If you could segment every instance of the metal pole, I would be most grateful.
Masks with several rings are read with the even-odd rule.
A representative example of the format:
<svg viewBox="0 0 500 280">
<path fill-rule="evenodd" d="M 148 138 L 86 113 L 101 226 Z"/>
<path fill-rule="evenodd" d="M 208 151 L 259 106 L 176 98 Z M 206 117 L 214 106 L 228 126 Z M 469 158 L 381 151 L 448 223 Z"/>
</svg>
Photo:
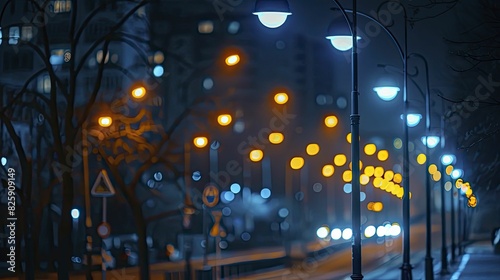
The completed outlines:
<svg viewBox="0 0 500 280">
<path fill-rule="evenodd" d="M 427 143 L 429 132 L 428 128 L 426 139 L 426 168 L 425 172 L 426 174 L 425 178 L 426 182 L 426 246 L 425 269 L 425 280 L 433 280 L 434 278 L 433 265 L 432 250 L 432 246 L 431 244 L 432 240 L 431 231 L 432 233 L 431 212 L 431 186 L 428 169 L 429 171 L 430 161 L 429 154 L 428 141 Z M 430 125 L 430 121 L 426 122 Z M 427 100 L 430 98 L 426 98 L 426 102 Z"/>
<path fill-rule="evenodd" d="M 91 232 L 92 224 L 90 208 L 90 189 L 89 182 L 88 159 L 88 145 L 87 136 L 88 138 L 87 129 L 87 122 L 85 121 L 82 125 L 82 144 L 83 152 L 82 150 L 83 162 L 83 173 L 85 206 L 86 219 L 85 217 L 86 235 L 86 253 L 87 261 L 86 280 L 92 280 L 92 236 Z"/>
<path fill-rule="evenodd" d="M 101 238 L 101 243 L 102 241 L 101 248 L 101 254 L 102 262 L 101 266 L 102 274 L 102 280 L 105 280 L 106 278 L 106 263 L 105 259 L 104 242 L 104 238 Z M 102 213 L 102 222 L 105 223 L 107 219 L 106 220 L 107 214 L 107 201 L 106 197 L 103 197 L 102 200 L 102 208 L 103 206 Z"/>
<path fill-rule="evenodd" d="M 451 209 L 450 213 L 451 217 L 450 216 L 451 222 L 451 262 L 453 265 L 456 261 L 456 256 L 455 252 L 456 248 L 455 237 L 455 219 L 454 200 L 455 202 L 454 195 L 454 187 L 452 186 L 450 191 L 451 197 Z"/>
<path fill-rule="evenodd" d="M 352 27 L 352 63 L 351 67 L 352 73 L 351 111 L 350 119 L 351 121 L 351 143 L 352 175 L 352 192 L 351 196 L 353 241 L 352 248 L 353 261 L 352 262 L 352 272 L 351 279 L 355 280 L 359 280 L 363 279 L 362 271 L 361 252 L 361 222 L 360 199 L 360 188 L 359 179 L 360 175 L 359 164 L 359 126 L 360 116 L 358 110 L 358 99 L 359 95 L 358 88 L 358 66 L 357 43 L 357 1 L 353 0 Z"/>
<path fill-rule="evenodd" d="M 458 195 L 458 252 L 459 250 L 458 254 L 461 255 L 463 254 L 463 234 L 462 230 L 463 224 L 463 218 L 462 201 L 462 197 L 460 193 L 460 190 L 457 191 Z"/>
<path fill-rule="evenodd" d="M 403 182 L 404 186 L 403 207 L 403 222 L 404 226 L 403 235 L 403 263 L 401 269 L 401 279 L 412 279 L 412 267 L 410 263 L 410 196 L 409 157 L 409 141 L 407 119 L 408 108 L 409 106 L 407 94 L 407 81 L 408 77 L 407 70 L 408 65 L 407 61 L 408 57 L 407 52 L 407 21 L 406 14 L 405 12 L 404 29 L 403 73 L 404 74 L 403 95 L 404 107 L 403 118 L 404 128 L 403 167 Z"/>
<path fill-rule="evenodd" d="M 191 203 L 190 194 L 190 186 L 189 188 L 190 178 L 189 174 L 190 172 L 190 159 L 191 149 L 189 141 L 185 141 L 184 148 L 184 172 L 185 194 L 185 199 L 184 203 L 185 203 L 184 207 L 192 207 Z M 184 276 L 186 280 L 191 280 L 191 265 L 192 243 L 192 239 L 187 240 L 187 232 L 190 225 L 191 220 L 185 220 L 183 223 L 183 231 L 184 239 L 183 237 L 184 245 L 183 243 L 184 248 L 185 268 L 185 272 Z M 186 217 L 186 215 L 191 215 L 191 212 L 188 213 L 184 212 L 185 217 L 182 219 L 190 219 L 190 217 Z M 193 209 L 189 209 L 190 212 Z"/>
<path fill-rule="evenodd" d="M 441 194 L 441 231 L 442 235 L 441 237 L 442 241 L 441 258 L 441 273 L 442 275 L 449 274 L 448 267 L 447 255 L 446 234 L 446 223 L 445 200 L 444 179 L 444 175 L 442 175 L 441 180 L 440 192 Z M 444 164 L 440 163 L 440 170 L 441 174 L 444 174 L 443 165 Z"/>
<path fill-rule="evenodd" d="M 426 109 L 426 148 L 425 152 L 426 156 L 425 183 L 426 181 L 426 246 L 425 269 L 425 280 L 433 280 L 434 278 L 433 266 L 432 249 L 432 239 L 431 204 L 431 182 L 430 175 L 428 171 L 430 164 L 430 157 L 428 143 L 428 137 L 430 136 L 431 124 L 431 100 L 430 89 L 428 64 L 426 58 L 419 54 L 413 53 L 409 56 L 415 56 L 419 58 L 423 61 L 425 65 L 426 75 L 426 93 L 425 97 Z"/>
</svg>

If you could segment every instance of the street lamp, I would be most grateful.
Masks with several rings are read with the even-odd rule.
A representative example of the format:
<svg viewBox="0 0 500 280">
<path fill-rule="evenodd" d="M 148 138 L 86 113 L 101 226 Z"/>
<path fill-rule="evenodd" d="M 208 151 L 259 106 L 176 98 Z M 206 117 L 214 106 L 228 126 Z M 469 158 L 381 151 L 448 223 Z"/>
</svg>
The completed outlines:
<svg viewBox="0 0 500 280">
<path fill-rule="evenodd" d="M 357 43 L 357 1 L 353 0 L 352 15 L 352 23 L 349 19 L 345 10 L 337 0 L 333 0 L 342 13 L 348 25 L 352 42 L 351 71 L 352 82 L 351 99 L 351 112 L 350 116 L 351 122 L 351 134 L 353 139 L 351 145 L 351 156 L 353 164 L 352 168 L 353 174 L 351 199 L 352 209 L 352 224 L 353 236 L 352 253 L 353 255 L 351 279 L 362 279 L 361 244 L 361 219 L 359 173 L 359 124 L 358 99 L 359 95 L 358 88 L 358 66 Z M 264 25 L 270 28 L 276 28 L 283 24 L 286 20 L 287 16 L 291 14 L 287 0 L 256 0 L 255 7 L 255 14 Z"/>
<path fill-rule="evenodd" d="M 425 111 L 426 131 L 425 136 L 421 137 L 422 142 L 426 147 L 425 153 L 426 173 L 426 246 L 425 269 L 426 280 L 431 280 L 434 278 L 433 267 L 432 248 L 431 244 L 432 240 L 431 234 L 432 232 L 431 225 L 432 227 L 431 218 L 431 190 L 429 174 L 427 172 L 428 169 L 429 171 L 430 161 L 429 149 L 436 147 L 440 140 L 440 137 L 431 135 L 431 101 L 429 77 L 428 63 L 424 56 L 417 53 L 412 53 L 407 57 L 415 57 L 420 59 L 424 63 L 425 69 L 426 90 L 425 97 Z M 405 126 L 405 131 L 409 125 L 411 127 L 417 125 L 421 118 L 420 114 L 416 115 L 408 114 Z M 390 83 L 378 88 L 390 88 L 396 95 L 399 88 Z M 374 87 L 374 89 L 381 98 L 386 101 L 388 94 L 382 96 Z M 405 137 L 405 146 L 408 146 L 408 137 Z M 409 163 L 408 159 L 405 157 L 405 162 Z M 419 90 L 420 89 L 416 83 L 412 80 Z M 384 65 L 378 65 L 381 66 L 388 67 Z"/>
<path fill-rule="evenodd" d="M 438 145 L 440 141 L 440 137 L 438 136 L 426 135 L 421 138 L 422 143 L 427 147 L 432 149 Z"/>
<path fill-rule="evenodd" d="M 288 2 L 287 0 L 257 0 L 255 4 L 255 11 L 253 14 L 258 16 L 260 22 L 265 26 L 269 28 L 277 28 L 284 24 L 288 16 L 291 15 Z"/>
<path fill-rule="evenodd" d="M 402 47 L 389 29 L 375 18 L 357 11 L 357 1 L 353 0 L 353 6 L 352 10 L 347 10 L 343 8 L 337 0 L 333 0 L 344 17 L 347 24 L 350 30 L 349 34 L 352 42 L 351 71 L 352 80 L 351 103 L 351 157 L 353 164 L 352 168 L 353 172 L 352 177 L 352 193 L 351 197 L 352 209 L 353 247 L 352 248 L 353 258 L 351 279 L 362 279 L 361 268 L 361 222 L 360 215 L 359 156 L 359 122 L 358 99 L 359 95 L 358 88 L 358 75 L 357 42 L 359 38 L 357 35 L 357 16 L 358 14 L 368 19 L 376 24 L 390 36 L 397 48 L 403 62 L 404 87 L 403 94 L 404 106 L 403 117 L 406 121 L 408 108 L 407 95 L 407 13 L 405 7 L 400 2 L 393 1 L 401 7 L 404 13 L 404 46 Z M 410 263 L 410 250 L 409 205 L 409 191 L 410 187 L 409 174 L 408 127 L 405 122 L 404 126 L 403 169 L 404 196 L 403 198 L 403 212 L 404 234 L 402 274 L 403 279 L 412 279 L 412 267 Z M 283 0 L 256 0 L 256 13 L 265 11 L 264 6 L 270 12 L 290 13 L 287 1 Z M 345 34 L 339 34 L 343 37 L 327 36 L 335 47 L 344 50 L 348 50 L 351 45 L 347 44 Z M 352 13 L 352 22 L 347 15 L 347 12 Z"/>
<path fill-rule="evenodd" d="M 441 231 L 442 235 L 441 237 L 442 241 L 441 256 L 441 260 L 442 264 L 441 269 L 441 275 L 449 274 L 448 265 L 447 255 L 446 234 L 446 215 L 445 202 L 444 173 L 445 175 L 444 166 L 454 163 L 454 155 L 444 154 L 440 157 L 441 165 L 440 172 L 442 176 L 441 179 L 440 194 L 441 192 L 441 227 L 442 227 Z"/>
</svg>

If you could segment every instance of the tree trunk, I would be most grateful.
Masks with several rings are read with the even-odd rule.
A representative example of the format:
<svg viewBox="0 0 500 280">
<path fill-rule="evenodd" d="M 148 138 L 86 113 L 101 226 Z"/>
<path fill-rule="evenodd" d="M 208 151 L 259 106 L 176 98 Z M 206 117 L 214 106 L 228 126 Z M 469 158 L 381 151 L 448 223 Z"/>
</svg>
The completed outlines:
<svg viewBox="0 0 500 280">
<path fill-rule="evenodd" d="M 25 200 L 23 204 L 24 216 L 24 223 L 25 231 L 24 229 L 25 251 L 25 261 L 26 265 L 25 270 L 25 279 L 34 279 L 34 272 L 35 268 L 34 261 L 34 251 L 32 230 L 33 226 L 33 216 L 31 196 L 32 186 L 33 181 L 32 174 L 32 161 L 28 158 L 26 169 L 22 176 L 23 178 L 24 196 Z"/>
<path fill-rule="evenodd" d="M 129 201 L 132 208 L 132 211 L 137 230 L 138 240 L 139 269 L 140 273 L 140 280 L 150 280 L 149 271 L 149 255 L 147 243 L 147 233 L 146 224 L 143 215 L 141 205 L 133 198 Z"/>
<path fill-rule="evenodd" d="M 59 227 L 58 244 L 59 253 L 58 266 L 58 280 L 69 280 L 69 272 L 71 264 L 70 260 L 71 256 L 72 241 L 71 236 L 72 225 L 71 210 L 73 203 L 74 190 L 72 174 L 73 169 L 72 167 L 70 172 L 63 172 L 63 183 L 62 194 L 63 196 L 61 212 L 61 222 Z"/>
</svg>

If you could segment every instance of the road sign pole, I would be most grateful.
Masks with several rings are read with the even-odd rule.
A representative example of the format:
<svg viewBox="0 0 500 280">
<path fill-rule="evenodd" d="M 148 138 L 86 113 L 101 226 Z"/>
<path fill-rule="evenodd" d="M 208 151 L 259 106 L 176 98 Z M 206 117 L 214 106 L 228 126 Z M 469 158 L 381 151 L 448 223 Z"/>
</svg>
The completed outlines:
<svg viewBox="0 0 500 280">
<path fill-rule="evenodd" d="M 101 238 L 101 248 L 102 266 L 101 264 L 102 272 L 102 279 L 105 280 L 106 278 L 106 266 L 104 245 L 104 238 Z M 104 223 L 106 222 L 107 214 L 107 201 L 106 197 L 103 197 L 102 200 L 102 208 L 103 206 L 102 213 L 102 222 Z"/>
<path fill-rule="evenodd" d="M 106 222 L 107 212 L 107 201 L 106 197 L 103 197 L 102 200 L 103 213 L 102 214 L 102 222 Z"/>
</svg>

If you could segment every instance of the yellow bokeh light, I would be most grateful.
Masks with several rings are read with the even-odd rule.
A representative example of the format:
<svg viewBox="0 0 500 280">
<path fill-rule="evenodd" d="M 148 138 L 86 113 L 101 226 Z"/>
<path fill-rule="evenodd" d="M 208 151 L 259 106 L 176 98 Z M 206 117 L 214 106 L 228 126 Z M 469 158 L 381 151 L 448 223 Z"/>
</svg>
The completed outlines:
<svg viewBox="0 0 500 280">
<path fill-rule="evenodd" d="M 392 195 L 397 195 L 397 192 L 398 194 L 400 188 L 402 188 L 397 184 L 395 184 L 393 190 L 391 192 Z"/>
<path fill-rule="evenodd" d="M 348 143 L 351 143 L 351 133 L 349 133 L 346 135 L 346 139 Z"/>
<path fill-rule="evenodd" d="M 381 177 L 377 177 L 373 179 L 373 183 L 374 187 L 379 188 L 382 186 L 383 180 Z"/>
<path fill-rule="evenodd" d="M 301 169 L 303 167 L 304 163 L 304 159 L 301 157 L 295 157 L 291 159 L 290 163 L 290 167 L 295 170 Z"/>
<path fill-rule="evenodd" d="M 232 120 L 232 118 L 230 114 L 222 114 L 217 117 L 218 124 L 222 126 L 226 126 L 230 124 Z"/>
<path fill-rule="evenodd" d="M 382 211 L 383 209 L 383 203 L 381 202 L 377 202 L 373 204 L 373 211 L 378 212 Z"/>
<path fill-rule="evenodd" d="M 226 65 L 231 66 L 233 66 L 239 63 L 240 59 L 240 56 L 237 54 L 233 54 L 226 57 L 225 61 Z"/>
<path fill-rule="evenodd" d="M 389 182 L 385 179 L 384 180 L 383 178 L 382 183 L 380 187 L 381 190 L 385 190 L 387 187 Z"/>
<path fill-rule="evenodd" d="M 108 116 L 103 116 L 105 117 L 99 117 L 98 122 L 98 124 L 102 127 L 107 127 L 111 126 L 112 122 L 112 118 Z"/>
<path fill-rule="evenodd" d="M 470 195 L 472 196 L 468 197 L 468 206 L 473 208 L 477 206 L 477 199 L 474 195 Z"/>
<path fill-rule="evenodd" d="M 338 124 L 338 120 L 336 116 L 331 115 L 324 118 L 326 119 L 324 120 L 325 124 L 328 128 L 332 128 L 336 126 Z"/>
<path fill-rule="evenodd" d="M 421 153 L 421 154 L 418 155 L 416 161 L 417 159 L 417 163 L 421 165 L 423 165 L 426 161 L 427 158 L 426 155 Z"/>
<path fill-rule="evenodd" d="M 371 211 L 373 210 L 373 208 L 374 202 L 369 202 L 367 205 L 367 209 Z"/>
<path fill-rule="evenodd" d="M 467 197 L 470 197 L 471 196 L 473 192 L 471 188 L 468 188 L 465 193 Z"/>
<path fill-rule="evenodd" d="M 274 99 L 274 100 L 276 103 L 281 105 L 287 103 L 288 99 L 289 99 L 287 94 L 283 92 L 282 92 L 275 94 Z"/>
<path fill-rule="evenodd" d="M 334 157 L 334 164 L 337 166 L 343 166 L 347 161 L 347 159 L 345 155 L 343 154 L 339 154 Z"/>
<path fill-rule="evenodd" d="M 258 161 L 262 160 L 263 156 L 263 151 L 258 149 L 257 149 L 250 151 L 249 156 L 250 160 L 254 162 L 258 162 Z"/>
<path fill-rule="evenodd" d="M 392 182 L 388 182 L 385 189 L 387 193 L 388 192 L 392 192 L 394 188 L 394 183 Z"/>
<path fill-rule="evenodd" d="M 365 175 L 367 174 L 364 174 L 360 175 L 360 184 L 362 185 L 366 185 L 368 184 L 370 180 L 369 176 Z"/>
<path fill-rule="evenodd" d="M 131 94 L 133 98 L 139 99 L 145 96 L 147 91 L 146 91 L 145 87 L 140 86 L 135 88 L 131 91 Z"/>
<path fill-rule="evenodd" d="M 314 143 L 310 143 L 312 144 L 308 144 L 306 148 L 306 153 L 311 156 L 315 155 L 319 153 L 320 149 L 319 145 Z"/>
<path fill-rule="evenodd" d="M 402 181 L 402 175 L 399 173 L 395 173 L 393 179 L 394 182 L 398 184 L 400 184 Z"/>
<path fill-rule="evenodd" d="M 433 180 L 437 182 L 438 181 L 441 179 L 441 172 L 437 171 L 433 173 L 432 176 Z"/>
<path fill-rule="evenodd" d="M 382 177 L 384 173 L 384 168 L 382 167 L 376 167 L 374 171 L 374 176 L 377 177 Z"/>
<path fill-rule="evenodd" d="M 272 134 L 271 132 L 268 138 L 269 138 L 269 142 L 273 144 L 278 144 L 282 143 L 284 139 L 284 135 L 282 133 L 278 132 L 273 132 Z"/>
<path fill-rule="evenodd" d="M 334 174 L 334 170 L 335 170 L 333 165 L 327 164 L 328 165 L 324 165 L 322 169 L 322 173 L 324 177 L 330 177 Z"/>
<path fill-rule="evenodd" d="M 404 194 L 404 188 L 400 188 L 397 194 L 398 199 L 399 198 L 402 198 Z"/>
<path fill-rule="evenodd" d="M 402 147 L 403 142 L 402 141 L 400 138 L 395 138 L 393 142 L 394 147 L 397 149 L 401 149 Z"/>
<path fill-rule="evenodd" d="M 463 184 L 463 180 L 460 178 L 456 180 L 455 185 L 456 188 L 461 188 Z"/>
<path fill-rule="evenodd" d="M 452 165 L 450 165 L 446 167 L 446 171 L 445 169 L 447 175 L 451 175 L 451 174 L 453 170 L 454 169 Z"/>
<path fill-rule="evenodd" d="M 428 169 L 429 174 L 431 174 L 431 175 L 435 173 L 435 171 L 436 173 L 438 169 L 436 165 L 435 164 L 431 164 Z"/>
<path fill-rule="evenodd" d="M 375 154 L 377 148 L 375 144 L 369 143 L 371 144 L 366 144 L 364 148 L 364 150 L 365 154 L 370 156 L 371 155 Z"/>
<path fill-rule="evenodd" d="M 384 174 L 384 179 L 389 180 L 389 181 L 393 179 L 394 175 L 394 172 L 391 170 L 387 170 Z"/>
<path fill-rule="evenodd" d="M 361 159 L 359 162 L 359 170 L 361 170 L 363 165 Z M 352 169 L 352 162 L 350 162 L 349 165 L 349 169 L 353 170 Z"/>
<path fill-rule="evenodd" d="M 380 150 L 377 155 L 378 160 L 382 161 L 386 161 L 388 159 L 389 155 L 388 151 L 386 150 Z"/>
<path fill-rule="evenodd" d="M 208 139 L 205 137 L 195 137 L 193 141 L 194 144 L 197 148 L 201 148 L 205 147 L 208 143 Z"/>
<path fill-rule="evenodd" d="M 374 170 L 376 169 L 372 166 L 366 166 L 364 170 L 364 173 L 368 176 L 370 177 L 374 175 Z"/>
<path fill-rule="evenodd" d="M 352 178 L 352 174 L 351 170 L 345 170 L 343 173 L 342 177 L 344 182 L 351 182 Z"/>
</svg>

